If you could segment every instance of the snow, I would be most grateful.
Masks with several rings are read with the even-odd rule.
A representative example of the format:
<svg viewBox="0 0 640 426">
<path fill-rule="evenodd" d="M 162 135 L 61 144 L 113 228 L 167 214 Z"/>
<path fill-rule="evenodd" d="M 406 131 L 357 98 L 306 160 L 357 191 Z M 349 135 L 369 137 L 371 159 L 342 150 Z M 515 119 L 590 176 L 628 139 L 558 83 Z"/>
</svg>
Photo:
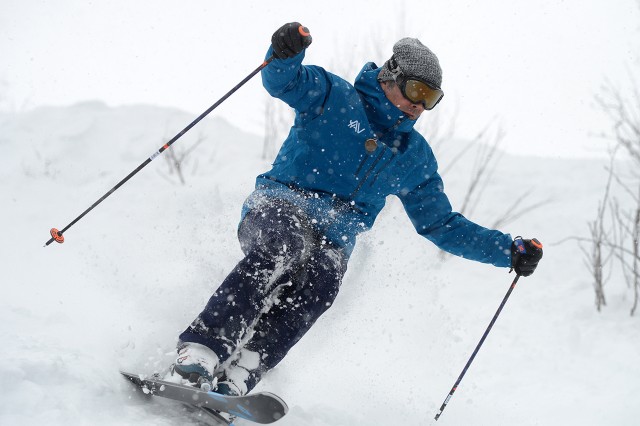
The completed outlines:
<svg viewBox="0 0 640 426">
<path fill-rule="evenodd" d="M 179 110 L 141 105 L 113 108 L 97 101 L 65 107 L 47 107 L 24 112 L 0 114 L 0 146 L 4 159 L 0 174 L 2 294 L 0 301 L 0 338 L 3 343 L 0 367 L 0 425 L 77 425 L 198 424 L 168 403 L 146 404 L 118 374 L 119 369 L 144 373 L 163 368 L 172 362 L 177 335 L 200 311 L 214 289 L 242 255 L 235 236 L 242 201 L 251 191 L 256 174 L 267 169 L 270 161 L 261 159 L 261 138 L 232 127 L 213 113 L 174 145 L 176 150 L 191 147 L 199 136 L 207 139 L 189 157 L 183 186 L 169 171 L 163 154 L 65 233 L 66 243 L 43 248 L 52 226 L 61 229 L 195 118 Z M 564 238 L 585 235 L 603 189 L 606 160 L 503 156 L 494 180 L 472 219 L 486 224 L 526 188 L 535 187 L 532 197 L 554 201 L 504 227 L 504 231 L 540 239 L 545 245 L 545 256 L 536 274 L 519 282 L 492 331 L 437 425 L 480 425 L 635 425 L 640 417 L 640 319 L 629 316 L 631 293 L 615 274 L 606 289 L 608 304 L 600 314 L 595 310 L 593 289 L 577 244 Z M 417 425 L 436 424 L 433 418 L 487 326 L 514 277 L 505 270 L 450 257 L 443 261 L 436 248 L 415 234 L 399 202 L 391 198 L 372 230 L 360 238 L 336 303 L 256 390 L 274 391 L 289 403 L 290 413 L 277 424 L 322 426 L 398 424 Z M 444 180 L 454 205 L 461 202 L 468 179 L 463 161 Z"/>
</svg>

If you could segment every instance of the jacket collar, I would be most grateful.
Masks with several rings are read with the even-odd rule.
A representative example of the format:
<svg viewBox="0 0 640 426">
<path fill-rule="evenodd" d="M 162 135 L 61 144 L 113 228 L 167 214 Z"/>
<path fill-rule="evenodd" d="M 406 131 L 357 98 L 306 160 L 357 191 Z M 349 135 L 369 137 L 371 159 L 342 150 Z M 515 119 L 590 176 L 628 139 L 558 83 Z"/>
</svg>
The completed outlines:
<svg viewBox="0 0 640 426">
<path fill-rule="evenodd" d="M 368 119 L 373 128 L 378 131 L 389 129 L 402 120 L 400 124 L 396 127 L 396 131 L 405 132 L 411 131 L 416 121 L 406 118 L 400 110 L 388 100 L 377 79 L 380 70 L 374 62 L 368 62 L 362 69 L 355 80 L 354 86 L 358 92 L 363 102 Z"/>
</svg>

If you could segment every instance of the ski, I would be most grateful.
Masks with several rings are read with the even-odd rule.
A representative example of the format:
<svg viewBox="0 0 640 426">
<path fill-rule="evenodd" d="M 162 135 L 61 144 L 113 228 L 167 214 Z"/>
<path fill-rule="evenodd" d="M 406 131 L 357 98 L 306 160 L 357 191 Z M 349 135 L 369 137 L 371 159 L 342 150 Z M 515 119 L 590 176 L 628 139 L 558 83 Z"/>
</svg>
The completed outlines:
<svg viewBox="0 0 640 426">
<path fill-rule="evenodd" d="M 164 381 L 156 377 L 146 377 L 142 375 L 120 371 L 121 374 L 145 393 L 185 403 L 198 408 L 222 424 L 230 425 L 230 422 L 222 417 L 218 412 L 226 413 L 232 416 L 248 420 L 256 423 L 265 424 L 273 423 L 283 417 L 287 413 L 288 408 L 285 402 L 275 394 L 264 392 L 255 393 L 243 396 L 229 396 L 216 393 L 211 391 L 207 392 L 198 388 Z"/>
</svg>

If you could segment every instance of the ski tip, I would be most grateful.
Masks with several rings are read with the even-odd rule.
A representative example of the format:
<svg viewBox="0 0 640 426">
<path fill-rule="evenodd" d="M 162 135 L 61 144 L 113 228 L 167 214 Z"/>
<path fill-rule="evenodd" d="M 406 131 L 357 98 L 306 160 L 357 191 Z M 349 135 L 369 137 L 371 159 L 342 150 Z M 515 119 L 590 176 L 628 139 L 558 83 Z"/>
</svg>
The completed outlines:
<svg viewBox="0 0 640 426">
<path fill-rule="evenodd" d="M 120 374 L 129 380 L 132 381 L 138 382 L 139 381 L 144 380 L 145 376 L 141 374 L 133 373 L 128 372 L 123 370 L 119 370 Z"/>
</svg>

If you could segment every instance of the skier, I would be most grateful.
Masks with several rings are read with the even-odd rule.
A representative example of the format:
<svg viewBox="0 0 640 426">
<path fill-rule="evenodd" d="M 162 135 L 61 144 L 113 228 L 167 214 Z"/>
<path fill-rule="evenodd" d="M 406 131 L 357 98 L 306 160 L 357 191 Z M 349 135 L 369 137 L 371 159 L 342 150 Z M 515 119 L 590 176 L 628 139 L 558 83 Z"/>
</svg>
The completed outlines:
<svg viewBox="0 0 640 426">
<path fill-rule="evenodd" d="M 416 38 L 403 38 L 394 45 L 392 57 L 380 68 L 371 62 L 364 65 L 353 85 L 320 67 L 302 65 L 305 50 L 312 41 L 308 30 L 296 22 L 283 25 L 273 34 L 267 56 L 276 58 L 261 71 L 263 85 L 271 95 L 284 101 L 296 111 L 295 121 L 270 170 L 257 177 L 255 190 L 244 203 L 238 234 L 244 257 L 216 290 L 201 313 L 179 337 L 178 356 L 169 374 L 173 379 L 191 382 L 213 381 L 217 392 L 230 395 L 244 395 L 254 387 L 265 372 L 275 367 L 333 302 L 337 294 L 358 234 L 371 228 L 388 195 L 395 195 L 400 199 L 417 232 L 447 252 L 473 260 L 513 269 L 523 277 L 532 274 L 543 254 L 536 241 L 524 240 L 526 254 L 518 253 L 511 235 L 482 227 L 453 211 L 445 193 L 434 155 L 426 140 L 413 127 L 423 111 L 432 109 L 443 99 L 441 67 L 435 54 Z"/>
</svg>

